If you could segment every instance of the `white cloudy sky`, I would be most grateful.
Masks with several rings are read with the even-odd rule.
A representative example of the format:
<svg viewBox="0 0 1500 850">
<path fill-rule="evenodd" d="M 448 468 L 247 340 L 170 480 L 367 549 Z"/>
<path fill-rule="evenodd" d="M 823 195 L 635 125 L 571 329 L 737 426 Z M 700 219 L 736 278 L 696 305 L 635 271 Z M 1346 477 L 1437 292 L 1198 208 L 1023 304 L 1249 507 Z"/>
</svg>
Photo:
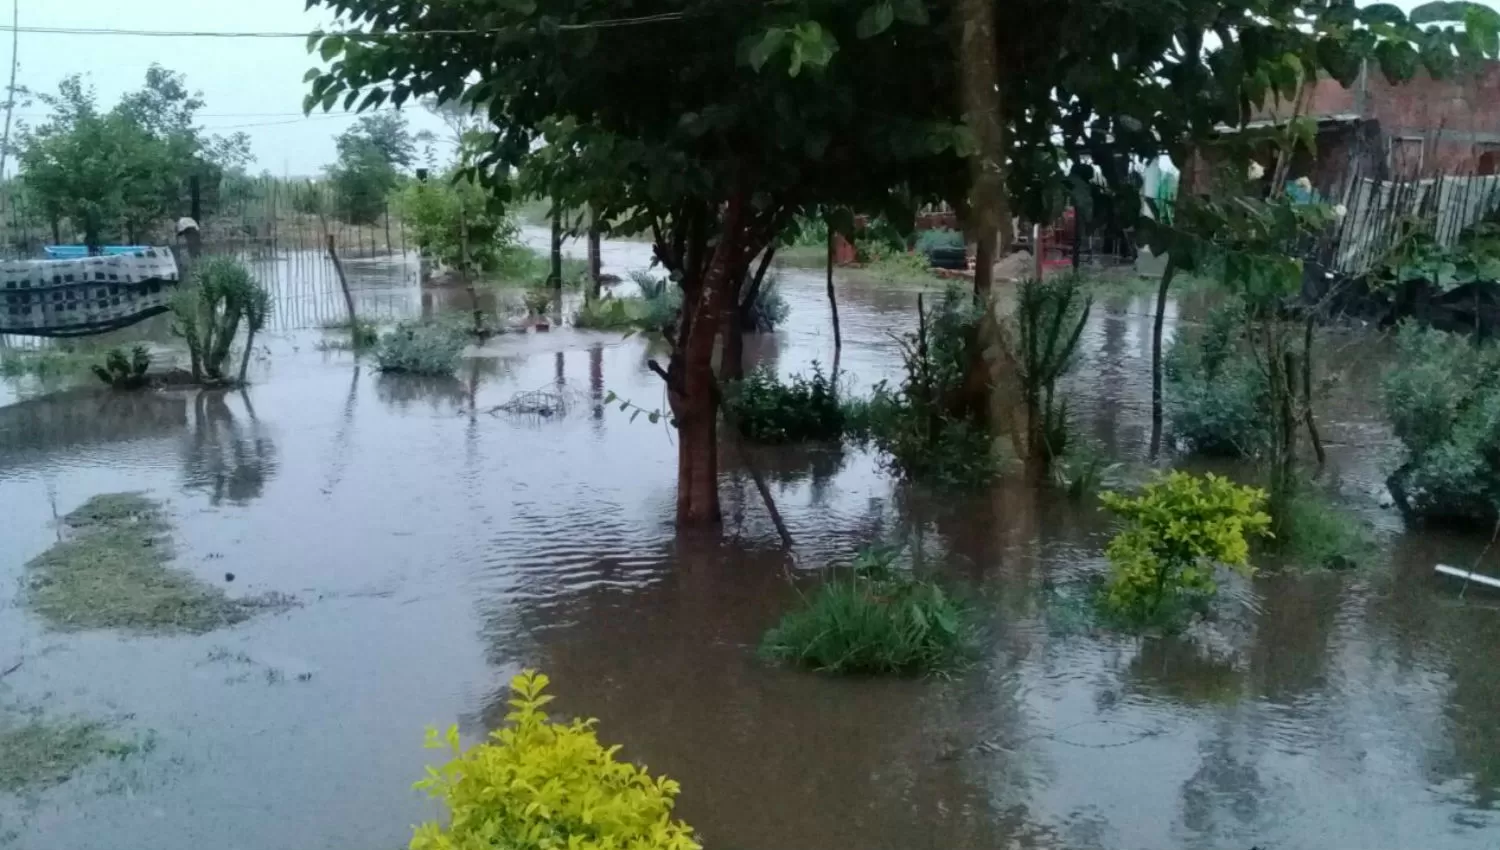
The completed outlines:
<svg viewBox="0 0 1500 850">
<path fill-rule="evenodd" d="M 333 137 L 354 121 L 346 115 L 300 118 L 304 73 L 314 62 L 299 39 L 170 39 L 107 35 L 20 34 L 20 83 L 34 89 L 51 90 L 64 75 L 81 71 L 96 88 L 104 104 L 113 103 L 123 92 L 138 87 L 152 61 L 186 74 L 190 85 L 203 91 L 207 103 L 200 120 L 211 131 L 243 130 L 251 136 L 259 167 L 279 174 L 310 175 L 334 157 Z M 123 29 L 214 31 L 309 31 L 329 22 L 325 12 L 304 12 L 304 0 L 12 0 L 19 3 L 21 26 Z M 435 121 L 417 110 L 408 110 L 414 128 L 439 129 Z M 0 63 L 9 55 L 7 34 L 0 32 Z M 0 0 L 0 22 L 9 23 L 10 3 Z M 1396 5 L 1409 9 L 1421 0 L 1395 0 Z M 1500 0 L 1484 1 L 1500 9 Z"/>
<path fill-rule="evenodd" d="M 97 88 L 102 104 L 112 104 L 122 93 L 139 87 L 152 61 L 186 74 L 189 86 L 202 90 L 206 104 L 201 113 L 201 124 L 215 133 L 242 130 L 252 137 L 257 166 L 277 174 L 311 175 L 334 157 L 333 137 L 354 121 L 346 115 L 301 117 L 302 76 L 316 62 L 299 39 L 219 39 L 149 38 L 114 35 L 74 35 L 20 33 L 18 83 L 33 89 L 51 90 L 68 73 L 81 72 Z M 309 31 L 329 22 L 327 14 L 303 11 L 304 0 L 18 0 L 21 26 L 204 31 Z M 414 128 L 441 128 L 419 109 L 408 111 Z M 10 58 L 9 33 L 0 33 L 0 63 Z M 0 0 L 0 23 L 10 24 L 11 2 Z M 38 104 L 21 111 L 32 118 L 44 112 Z"/>
</svg>

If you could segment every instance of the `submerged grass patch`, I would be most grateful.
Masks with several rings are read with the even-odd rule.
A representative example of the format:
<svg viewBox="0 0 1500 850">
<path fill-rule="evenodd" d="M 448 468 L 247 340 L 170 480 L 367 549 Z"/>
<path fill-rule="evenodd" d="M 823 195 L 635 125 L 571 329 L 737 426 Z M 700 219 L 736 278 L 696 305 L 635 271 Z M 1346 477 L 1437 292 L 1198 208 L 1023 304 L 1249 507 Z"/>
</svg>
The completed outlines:
<svg viewBox="0 0 1500 850">
<path fill-rule="evenodd" d="M 959 665 L 973 645 L 969 610 L 936 582 L 891 569 L 891 555 L 866 555 L 853 570 L 830 579 L 804 599 L 803 607 L 785 614 L 779 624 L 765 635 L 760 651 L 764 657 L 824 672 L 847 674 L 913 675 L 947 671 Z"/>
<path fill-rule="evenodd" d="M 122 756 L 132 751 L 134 747 L 114 740 L 107 735 L 103 724 L 87 721 L 56 721 L 34 718 L 24 724 L 10 727 L 0 725 L 0 793 L 11 793 L 48 787 L 62 783 L 87 764 L 102 756 Z"/>
<path fill-rule="evenodd" d="M 115 628 L 141 632 L 168 633 L 174 632 L 201 633 L 245 620 L 272 601 L 232 600 L 220 590 L 183 571 L 167 566 L 172 554 L 170 527 L 156 502 L 136 492 L 98 495 L 64 518 L 70 536 L 27 563 L 24 602 L 54 629 L 66 631 Z"/>
<path fill-rule="evenodd" d="M 1368 526 L 1357 517 L 1336 505 L 1328 495 L 1319 490 L 1303 489 L 1288 500 L 1277 516 L 1276 544 L 1296 566 L 1308 569 L 1325 569 L 1340 570 L 1353 568 L 1373 553 L 1374 543 Z"/>
</svg>

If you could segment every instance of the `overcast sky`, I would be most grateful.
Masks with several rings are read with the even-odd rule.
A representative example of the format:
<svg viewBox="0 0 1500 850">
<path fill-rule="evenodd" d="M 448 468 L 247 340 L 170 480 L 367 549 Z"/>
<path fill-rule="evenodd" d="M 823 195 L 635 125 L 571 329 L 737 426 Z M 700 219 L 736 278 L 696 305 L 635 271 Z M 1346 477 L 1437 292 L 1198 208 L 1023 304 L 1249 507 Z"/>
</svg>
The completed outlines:
<svg viewBox="0 0 1500 850">
<path fill-rule="evenodd" d="M 153 61 L 186 74 L 190 87 L 202 90 L 206 103 L 200 122 L 213 133 L 242 130 L 251 136 L 258 169 L 298 176 L 315 174 L 334 157 L 333 138 L 355 120 L 344 115 L 300 117 L 301 99 L 307 88 L 301 77 L 315 62 L 300 39 L 219 39 L 149 38 L 115 35 L 36 34 L 20 34 L 18 82 L 32 89 L 51 90 L 68 73 L 81 72 L 97 89 L 103 104 L 112 105 L 123 92 L 138 88 Z M 213 31 L 310 31 L 330 22 L 321 11 L 303 12 L 304 0 L 18 0 L 21 26 Z M 440 124 L 419 110 L 407 109 L 413 128 L 440 130 Z M 10 3 L 0 0 L 0 22 L 9 23 Z M 0 33 L 0 57 L 9 56 L 7 33 Z M 1397 5 L 1409 10 L 1421 0 L 1394 0 Z M 33 105 L 25 117 L 34 119 L 40 109 Z M 1484 0 L 1499 9 L 1500 0 Z"/>
<path fill-rule="evenodd" d="M 154 62 L 185 74 L 190 88 L 202 90 L 206 103 L 199 122 L 211 132 L 245 131 L 251 137 L 257 162 L 253 169 L 297 176 L 315 174 L 335 156 L 333 137 L 353 123 L 353 117 L 341 114 L 300 118 L 301 100 L 308 87 L 301 78 L 316 61 L 299 39 L 224 39 L 150 38 L 116 35 L 20 33 L 18 84 L 50 92 L 66 74 L 80 72 L 94 85 L 104 106 L 112 105 L 122 93 L 141 86 L 147 67 Z M 303 11 L 304 0 L 18 0 L 21 26 L 204 31 L 310 31 L 330 22 L 327 14 Z M 407 109 L 413 128 L 440 130 L 442 126 L 419 109 Z M 9 25 L 11 9 L 9 0 L 0 0 L 0 23 Z M 9 32 L 0 33 L 0 57 L 9 58 Z M 20 111 L 32 120 L 46 113 L 38 104 Z"/>
</svg>

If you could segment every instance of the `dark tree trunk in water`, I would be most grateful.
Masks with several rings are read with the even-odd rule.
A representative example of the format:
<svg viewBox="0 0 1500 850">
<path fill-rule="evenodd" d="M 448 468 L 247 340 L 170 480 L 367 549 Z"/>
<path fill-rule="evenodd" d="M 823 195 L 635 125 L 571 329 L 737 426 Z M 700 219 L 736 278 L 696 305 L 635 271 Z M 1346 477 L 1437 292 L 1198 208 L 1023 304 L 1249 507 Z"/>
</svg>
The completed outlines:
<svg viewBox="0 0 1500 850">
<path fill-rule="evenodd" d="M 989 0 L 959 0 L 958 9 L 961 25 L 958 58 L 965 118 L 975 134 L 976 150 L 970 160 L 970 204 L 976 242 L 976 259 L 974 273 L 974 296 L 987 317 L 978 324 L 971 342 L 964 405 L 969 415 L 981 421 L 990 408 L 992 380 L 982 351 L 994 341 L 991 297 L 993 270 L 1003 232 L 1009 238 L 1009 213 L 1004 181 L 1005 144 L 1003 108 L 998 67 L 996 63 L 995 4 Z"/>
<path fill-rule="evenodd" d="M 1161 444 L 1163 425 L 1163 359 L 1162 340 L 1168 291 L 1175 269 L 1171 256 L 1169 255 L 1158 289 L 1152 336 L 1152 409 L 1150 455 L 1153 460 L 1158 456 Z"/>
<path fill-rule="evenodd" d="M 551 224 L 550 261 L 548 284 L 555 289 L 562 289 L 562 227 L 561 210 L 553 212 Z"/>
<path fill-rule="evenodd" d="M 602 269 L 601 244 L 600 228 L 591 211 L 587 246 L 589 283 L 588 300 L 597 301 L 600 296 Z"/>
<path fill-rule="evenodd" d="M 836 237 L 831 216 L 824 216 L 827 229 L 825 267 L 826 291 L 830 306 L 835 346 L 832 373 L 832 380 L 837 383 L 841 354 L 841 330 L 833 274 L 836 245 Z"/>
<path fill-rule="evenodd" d="M 726 314 L 732 314 L 738 300 L 745 270 L 744 195 L 739 193 L 728 199 L 719 240 L 696 292 L 685 292 L 682 322 L 686 324 L 667 374 L 668 396 L 678 428 L 679 452 L 677 519 L 679 528 L 718 524 L 721 514 L 718 490 L 717 380 L 713 370 L 713 354 Z"/>
<path fill-rule="evenodd" d="M 1150 456 L 1153 460 L 1158 456 L 1161 446 L 1163 423 L 1163 363 L 1162 340 L 1164 321 L 1169 287 L 1176 270 L 1175 257 L 1169 252 L 1158 291 L 1152 338 L 1152 424 L 1150 450 Z M 1196 150 L 1190 148 L 1182 171 L 1174 204 L 1176 210 L 1175 221 L 1180 221 L 1193 194 L 1196 181 Z"/>
</svg>

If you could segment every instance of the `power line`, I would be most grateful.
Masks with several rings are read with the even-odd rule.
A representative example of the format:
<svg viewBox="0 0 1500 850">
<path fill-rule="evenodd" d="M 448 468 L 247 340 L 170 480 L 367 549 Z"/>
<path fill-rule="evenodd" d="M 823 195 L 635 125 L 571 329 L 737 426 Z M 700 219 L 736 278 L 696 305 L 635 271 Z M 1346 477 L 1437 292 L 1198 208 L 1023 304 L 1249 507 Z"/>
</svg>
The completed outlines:
<svg viewBox="0 0 1500 850">
<path fill-rule="evenodd" d="M 44 35 L 112 36 L 163 38 L 252 39 L 306 39 L 314 37 L 338 36 L 348 40 L 366 41 L 445 36 L 492 35 L 513 32 L 513 27 L 476 29 L 391 30 L 387 32 L 339 31 L 288 32 L 284 31 L 187 31 L 78 27 L 6 26 L 0 25 L 0 31 Z M 572 31 L 615 28 L 681 20 L 684 16 L 682 12 L 669 12 L 638 17 L 610 19 L 579 23 L 558 23 L 553 27 L 560 31 Z"/>
</svg>

